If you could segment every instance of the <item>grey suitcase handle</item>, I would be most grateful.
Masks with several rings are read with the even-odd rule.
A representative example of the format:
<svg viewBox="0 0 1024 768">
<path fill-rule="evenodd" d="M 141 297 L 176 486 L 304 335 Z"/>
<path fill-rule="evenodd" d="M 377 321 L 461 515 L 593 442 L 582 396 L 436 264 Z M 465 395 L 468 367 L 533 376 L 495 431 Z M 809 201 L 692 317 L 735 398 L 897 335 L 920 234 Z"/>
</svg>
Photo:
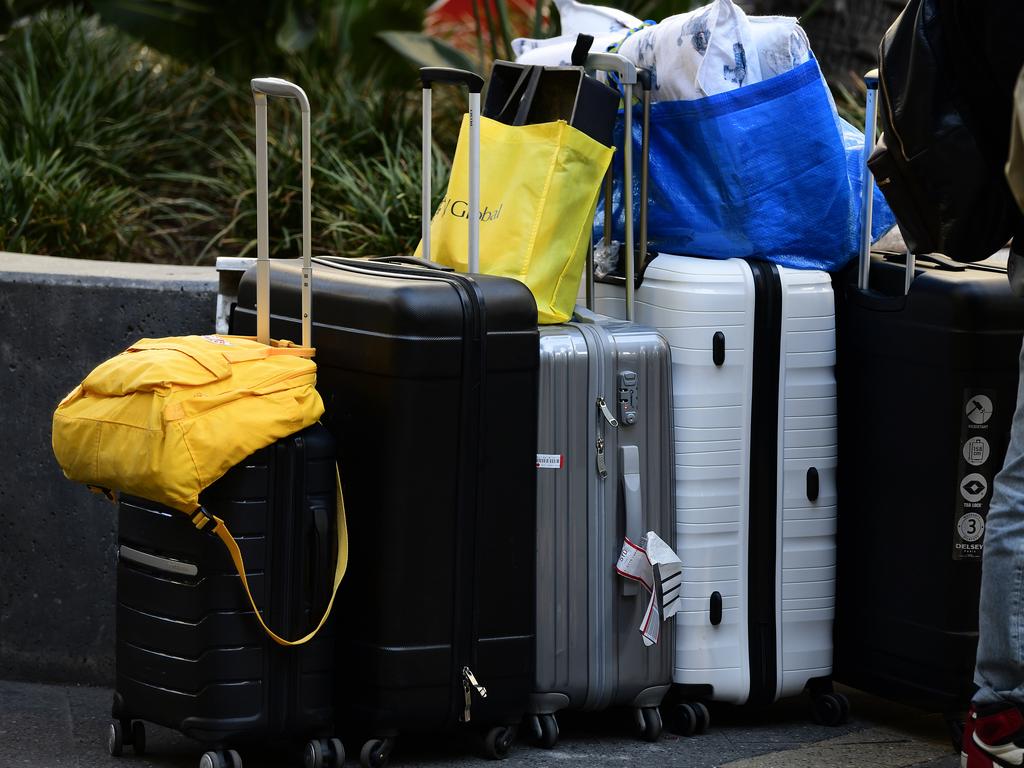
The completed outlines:
<svg viewBox="0 0 1024 768">
<path fill-rule="evenodd" d="M 870 258 L 871 254 L 871 236 L 874 180 L 867 163 L 872 153 L 875 143 L 879 81 L 879 69 L 872 69 L 863 76 L 867 90 L 865 108 L 865 136 L 862 166 L 862 186 L 861 193 L 862 215 L 859 243 L 858 288 L 866 291 L 869 287 Z M 908 293 L 915 274 L 916 257 L 908 248 L 905 264 L 905 273 L 904 296 Z"/>
<path fill-rule="evenodd" d="M 623 86 L 624 139 L 623 144 L 624 187 L 625 233 L 625 288 L 627 320 L 633 321 L 635 313 L 635 269 L 633 209 L 632 105 L 633 89 L 639 82 L 644 93 L 644 138 L 642 154 L 646 152 L 646 138 L 649 125 L 650 95 L 650 79 L 648 75 L 638 75 L 638 70 L 634 64 L 623 56 L 611 53 L 589 53 L 586 60 L 585 69 L 618 75 Z M 586 300 L 588 310 L 594 310 L 594 300 L 593 251 L 588 249 L 586 268 Z M 606 245 L 611 241 L 611 169 L 609 169 L 606 184 L 604 241 Z M 646 250 L 646 211 L 647 163 L 645 155 L 643 159 L 641 185 L 642 189 L 641 234 Z"/>
<path fill-rule="evenodd" d="M 256 137 L 257 254 L 257 339 L 264 344 L 270 344 L 270 289 L 267 106 L 268 95 L 298 100 L 301 112 L 302 140 L 302 277 L 301 300 L 302 346 L 311 348 L 311 281 L 312 277 L 311 256 L 311 189 L 310 108 L 308 98 L 301 87 L 280 78 L 267 77 L 251 79 L 251 88 L 255 105 Z"/>
<path fill-rule="evenodd" d="M 424 259 L 430 262 L 431 192 L 431 170 L 432 84 L 436 82 L 463 84 L 469 89 L 469 121 L 470 127 L 468 225 L 469 229 L 468 268 L 469 273 L 479 273 L 479 231 L 480 121 L 480 93 L 483 83 L 482 78 L 474 73 L 452 68 L 426 67 L 420 70 L 422 89 L 422 208 L 421 251 Z"/>
<path fill-rule="evenodd" d="M 644 535 L 642 517 L 643 512 L 639 452 L 638 446 L 634 445 L 620 446 L 620 461 L 625 513 L 625 536 L 637 544 Z M 634 595 L 639 593 L 638 583 L 628 578 L 622 585 L 622 595 Z"/>
</svg>

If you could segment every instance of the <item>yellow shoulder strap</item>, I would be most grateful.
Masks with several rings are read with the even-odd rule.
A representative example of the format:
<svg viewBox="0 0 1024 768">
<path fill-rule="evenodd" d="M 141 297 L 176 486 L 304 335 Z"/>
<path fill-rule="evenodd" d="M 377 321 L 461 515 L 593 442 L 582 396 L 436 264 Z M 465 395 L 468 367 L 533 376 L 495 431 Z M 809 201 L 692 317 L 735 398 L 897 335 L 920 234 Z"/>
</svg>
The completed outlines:
<svg viewBox="0 0 1024 768">
<path fill-rule="evenodd" d="M 296 640 L 288 640 L 281 637 L 268 627 L 256 605 L 248 584 L 244 562 L 239 548 L 223 520 L 215 516 L 208 516 L 200 509 L 192 518 L 193 524 L 201 530 L 212 519 L 215 526 L 212 532 L 219 538 L 228 550 L 245 591 L 257 619 L 264 630 L 274 641 L 283 646 L 296 646 L 306 643 L 318 633 L 325 623 L 331 612 L 338 588 L 342 580 L 347 567 L 348 551 L 347 525 L 340 477 L 336 468 L 337 486 L 337 560 L 331 597 L 323 615 L 314 629 L 304 636 Z"/>
</svg>

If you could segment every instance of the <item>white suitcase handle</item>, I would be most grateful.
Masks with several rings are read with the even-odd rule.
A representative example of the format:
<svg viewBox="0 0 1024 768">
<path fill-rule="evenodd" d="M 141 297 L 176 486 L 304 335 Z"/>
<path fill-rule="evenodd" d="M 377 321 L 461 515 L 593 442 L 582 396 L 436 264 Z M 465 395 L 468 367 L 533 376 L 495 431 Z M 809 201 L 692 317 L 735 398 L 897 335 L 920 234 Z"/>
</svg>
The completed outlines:
<svg viewBox="0 0 1024 768">
<path fill-rule="evenodd" d="M 274 96 L 298 100 L 301 112 L 302 148 L 302 287 L 301 291 L 302 313 L 302 346 L 311 348 L 311 193 L 310 108 L 308 98 L 301 87 L 279 78 L 265 77 L 250 80 L 255 106 L 256 134 L 257 256 L 257 339 L 264 344 L 270 344 L 270 290 L 268 152 L 267 131 L 267 96 Z"/>
</svg>

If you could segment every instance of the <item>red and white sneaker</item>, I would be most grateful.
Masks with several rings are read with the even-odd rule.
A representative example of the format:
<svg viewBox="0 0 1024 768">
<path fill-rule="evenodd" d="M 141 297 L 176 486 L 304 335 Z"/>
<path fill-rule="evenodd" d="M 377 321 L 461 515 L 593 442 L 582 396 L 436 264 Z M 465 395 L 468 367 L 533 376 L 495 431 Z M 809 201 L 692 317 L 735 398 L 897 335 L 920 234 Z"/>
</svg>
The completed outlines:
<svg viewBox="0 0 1024 768">
<path fill-rule="evenodd" d="M 967 733 L 971 733 L 970 743 L 966 746 L 962 758 L 963 765 L 973 768 L 987 768 L 991 765 L 1009 768 L 1017 768 L 1024 765 L 1024 714 L 1016 705 L 1001 704 L 972 709 L 965 731 L 965 743 L 967 743 Z"/>
<path fill-rule="evenodd" d="M 981 750 L 974 740 L 975 722 L 977 715 L 974 707 L 972 705 L 966 719 L 962 735 L 961 768 L 993 768 L 993 763 L 991 758 Z"/>
</svg>

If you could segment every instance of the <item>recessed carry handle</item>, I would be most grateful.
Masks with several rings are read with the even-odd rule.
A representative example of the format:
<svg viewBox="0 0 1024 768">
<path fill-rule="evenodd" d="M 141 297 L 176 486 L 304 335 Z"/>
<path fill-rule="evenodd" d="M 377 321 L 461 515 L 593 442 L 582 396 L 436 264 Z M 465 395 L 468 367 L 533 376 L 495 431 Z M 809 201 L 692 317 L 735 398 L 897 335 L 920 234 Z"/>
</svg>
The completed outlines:
<svg viewBox="0 0 1024 768">
<path fill-rule="evenodd" d="M 642 519 L 642 498 L 640 464 L 638 447 L 634 445 L 620 446 L 620 461 L 625 511 L 625 536 L 636 544 L 644 534 Z M 632 580 L 625 580 L 622 586 L 622 594 L 627 595 L 633 595 L 639 592 L 638 584 Z"/>
<path fill-rule="evenodd" d="M 485 80 L 478 74 L 468 71 L 455 68 L 443 67 L 422 67 L 420 71 L 420 77 L 423 88 L 428 89 L 436 82 L 454 84 L 461 84 L 466 86 L 470 93 L 481 93 Z"/>
</svg>

